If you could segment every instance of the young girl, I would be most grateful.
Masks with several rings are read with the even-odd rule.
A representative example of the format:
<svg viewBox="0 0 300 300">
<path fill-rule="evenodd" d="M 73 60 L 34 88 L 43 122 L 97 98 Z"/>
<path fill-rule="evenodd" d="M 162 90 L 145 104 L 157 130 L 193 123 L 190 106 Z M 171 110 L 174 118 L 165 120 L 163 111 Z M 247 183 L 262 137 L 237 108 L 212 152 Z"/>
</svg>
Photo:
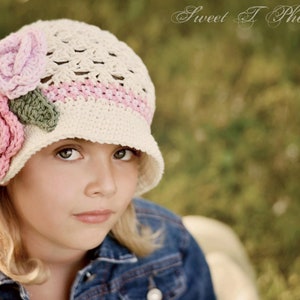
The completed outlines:
<svg viewBox="0 0 300 300">
<path fill-rule="evenodd" d="M 156 205 L 137 197 L 153 188 L 160 181 L 163 171 L 163 160 L 157 144 L 151 134 L 150 127 L 155 107 L 154 87 L 142 62 L 127 45 L 117 40 L 113 35 L 94 26 L 70 20 L 40 21 L 24 27 L 0 41 L 0 272 L 0 299 L 74 299 L 78 300 L 89 299 L 182 299 L 186 300 L 215 299 L 209 270 L 202 251 L 183 225 L 179 217 Z"/>
</svg>

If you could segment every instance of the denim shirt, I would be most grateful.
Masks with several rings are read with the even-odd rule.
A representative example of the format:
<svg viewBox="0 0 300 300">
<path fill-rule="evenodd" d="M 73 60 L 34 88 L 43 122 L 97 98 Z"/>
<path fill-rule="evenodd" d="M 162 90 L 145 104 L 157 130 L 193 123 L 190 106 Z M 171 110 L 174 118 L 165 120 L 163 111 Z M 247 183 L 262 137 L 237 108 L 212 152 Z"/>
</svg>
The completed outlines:
<svg viewBox="0 0 300 300">
<path fill-rule="evenodd" d="M 140 199 L 134 199 L 137 216 L 141 223 L 150 226 L 154 231 L 163 229 L 163 246 L 148 256 L 141 258 L 137 257 L 114 239 L 108 235 L 99 247 L 93 250 L 90 263 L 83 269 L 78 272 L 71 289 L 70 300 L 94 300 L 98 299 L 109 300 L 144 300 L 174 299 L 189 300 L 214 300 L 215 298 L 209 269 L 204 256 L 198 245 L 184 227 L 180 218 L 169 211 L 153 203 Z M 0 300 L 30 300 L 28 294 L 23 286 L 13 281 L 0 272 Z"/>
</svg>

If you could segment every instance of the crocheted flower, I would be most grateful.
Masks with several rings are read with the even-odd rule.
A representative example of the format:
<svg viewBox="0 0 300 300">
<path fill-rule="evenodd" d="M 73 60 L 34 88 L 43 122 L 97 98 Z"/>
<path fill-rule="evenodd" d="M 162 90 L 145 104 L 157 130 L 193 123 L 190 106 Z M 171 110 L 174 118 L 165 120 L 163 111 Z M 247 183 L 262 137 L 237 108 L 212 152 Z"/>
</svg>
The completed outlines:
<svg viewBox="0 0 300 300">
<path fill-rule="evenodd" d="M 46 40 L 44 34 L 35 28 L 24 28 L 23 30 L 11 34 L 2 40 L 0 42 L 0 94 L 4 95 L 10 99 L 14 99 L 26 94 L 36 88 L 45 70 L 46 62 L 46 53 L 47 49 L 46 44 Z"/>
<path fill-rule="evenodd" d="M 8 99 L 0 94 L 0 180 L 2 180 L 6 174 L 9 168 L 11 158 L 20 150 L 23 144 L 24 138 L 24 132 L 23 125 L 19 122 L 17 117 L 9 110 L 8 103 Z"/>
</svg>

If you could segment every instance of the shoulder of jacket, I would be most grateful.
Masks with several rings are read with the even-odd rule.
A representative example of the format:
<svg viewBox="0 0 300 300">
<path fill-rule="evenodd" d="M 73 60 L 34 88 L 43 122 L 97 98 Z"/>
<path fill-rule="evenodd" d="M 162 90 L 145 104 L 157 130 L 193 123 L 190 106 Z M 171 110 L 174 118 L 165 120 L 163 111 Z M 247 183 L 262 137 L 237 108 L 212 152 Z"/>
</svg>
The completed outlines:
<svg viewBox="0 0 300 300">
<path fill-rule="evenodd" d="M 139 198 L 135 198 L 133 201 L 136 213 L 138 220 L 142 223 L 151 223 L 149 224 L 157 223 L 161 225 L 166 228 L 167 227 L 180 228 L 186 230 L 182 223 L 181 217 L 177 215 L 169 210 L 151 201 L 145 199 Z"/>
</svg>

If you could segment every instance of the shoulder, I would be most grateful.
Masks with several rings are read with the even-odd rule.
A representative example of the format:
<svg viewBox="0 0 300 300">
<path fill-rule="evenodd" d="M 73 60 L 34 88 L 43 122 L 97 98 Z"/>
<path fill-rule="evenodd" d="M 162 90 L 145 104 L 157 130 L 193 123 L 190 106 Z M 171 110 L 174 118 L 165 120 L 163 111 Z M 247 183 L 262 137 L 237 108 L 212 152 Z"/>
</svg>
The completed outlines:
<svg viewBox="0 0 300 300">
<path fill-rule="evenodd" d="M 143 224 L 148 225 L 152 227 L 160 227 L 158 226 L 179 228 L 186 230 L 182 222 L 181 217 L 177 215 L 169 210 L 155 203 L 145 199 L 139 198 L 134 198 L 133 202 L 138 220 Z"/>
<path fill-rule="evenodd" d="M 181 217 L 177 215 L 169 210 L 151 201 L 139 198 L 133 200 L 137 218 L 140 224 L 150 227 L 154 232 L 158 231 L 162 232 L 164 243 L 164 247 L 169 247 L 175 249 L 178 251 L 183 251 L 188 248 L 191 241 L 191 236 L 183 224 Z"/>
</svg>

